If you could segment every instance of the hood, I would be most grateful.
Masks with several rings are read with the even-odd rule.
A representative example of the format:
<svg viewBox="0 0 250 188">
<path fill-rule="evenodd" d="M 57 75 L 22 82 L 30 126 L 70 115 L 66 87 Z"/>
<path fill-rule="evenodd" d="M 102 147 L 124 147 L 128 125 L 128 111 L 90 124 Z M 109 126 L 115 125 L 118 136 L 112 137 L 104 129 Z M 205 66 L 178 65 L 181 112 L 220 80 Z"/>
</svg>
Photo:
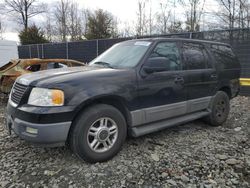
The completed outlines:
<svg viewBox="0 0 250 188">
<path fill-rule="evenodd" d="M 22 76 L 17 79 L 17 82 L 26 85 L 33 87 L 45 88 L 54 89 L 59 89 L 63 91 L 66 97 L 65 102 L 66 104 L 75 105 L 79 104 L 79 102 L 95 96 L 116 95 L 120 96 L 125 95 L 131 95 L 130 91 L 135 91 L 136 83 L 136 73 L 134 69 L 116 69 L 108 68 L 97 66 L 87 66 L 83 67 L 79 67 L 56 69 L 28 74 Z"/>
<path fill-rule="evenodd" d="M 26 74 L 22 76 L 17 79 L 17 82 L 24 85 L 38 86 L 42 86 L 42 85 L 46 86 L 51 86 L 56 84 L 63 83 L 74 80 L 84 79 L 84 80 L 95 77 L 96 78 L 109 75 L 115 72 L 125 71 L 123 70 L 107 68 L 96 66 L 82 66 L 84 67 L 79 66 L 79 67 L 64 68 L 56 69 L 49 70 L 36 72 L 34 73 Z"/>
<path fill-rule="evenodd" d="M 83 67 L 80 66 L 78 67 L 64 68 L 54 69 L 42 71 L 34 72 L 35 73 L 26 74 L 22 76 L 17 79 L 17 82 L 24 85 L 32 85 L 38 82 L 40 82 L 44 80 L 47 80 L 51 78 L 55 79 L 55 78 L 59 79 L 64 76 L 70 74 L 75 74 L 80 72 L 82 73 L 100 69 L 104 67 L 85 66 Z"/>
</svg>

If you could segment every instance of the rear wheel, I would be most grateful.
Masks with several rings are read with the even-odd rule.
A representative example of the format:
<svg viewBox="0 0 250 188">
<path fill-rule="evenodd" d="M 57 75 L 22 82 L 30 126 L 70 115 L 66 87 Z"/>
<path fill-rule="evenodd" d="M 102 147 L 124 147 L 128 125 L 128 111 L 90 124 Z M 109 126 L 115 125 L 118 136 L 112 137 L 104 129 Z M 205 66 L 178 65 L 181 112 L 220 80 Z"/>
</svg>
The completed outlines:
<svg viewBox="0 0 250 188">
<path fill-rule="evenodd" d="M 227 119 L 230 109 L 230 104 L 228 95 L 224 92 L 219 90 L 213 99 L 210 105 L 211 112 L 209 116 L 204 119 L 211 125 L 214 126 L 219 126 L 223 124 Z"/>
<path fill-rule="evenodd" d="M 126 137 L 127 133 L 126 123 L 124 118 L 120 111 L 112 106 L 104 104 L 99 104 L 90 107 L 83 111 L 74 123 L 73 127 L 70 134 L 70 146 L 74 153 L 79 157 L 89 162 L 101 162 L 110 159 L 119 152 Z"/>
</svg>

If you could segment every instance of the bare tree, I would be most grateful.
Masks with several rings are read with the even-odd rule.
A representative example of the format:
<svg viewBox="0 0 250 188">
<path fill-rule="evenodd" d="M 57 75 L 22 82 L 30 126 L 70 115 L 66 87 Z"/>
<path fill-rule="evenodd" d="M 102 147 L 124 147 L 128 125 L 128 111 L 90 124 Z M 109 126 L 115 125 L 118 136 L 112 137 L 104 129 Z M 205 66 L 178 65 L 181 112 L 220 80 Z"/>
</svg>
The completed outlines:
<svg viewBox="0 0 250 188">
<path fill-rule="evenodd" d="M 142 36 L 145 33 L 146 27 L 145 28 L 146 22 L 146 4 L 145 0 L 138 0 L 138 5 L 137 20 L 137 24 L 136 28 L 137 34 L 138 36 Z"/>
<path fill-rule="evenodd" d="M 25 30 L 27 30 L 29 21 L 29 19 L 39 14 L 44 13 L 45 9 L 45 5 L 44 3 L 40 3 L 36 0 L 5 0 L 5 9 L 7 12 L 7 13 L 20 15 L 19 16 L 18 20 L 17 18 L 18 23 L 22 24 L 23 25 Z"/>
<path fill-rule="evenodd" d="M 79 8 L 79 5 L 75 2 L 71 2 L 68 0 L 59 0 L 56 5 L 49 9 L 46 14 L 44 26 L 46 36 L 52 41 L 66 42 L 68 38 L 71 41 L 76 41 L 81 40 L 85 38 L 84 36 L 87 28 L 88 10 L 81 8 Z"/>
<path fill-rule="evenodd" d="M 180 3 L 185 7 L 186 11 L 186 29 L 191 32 L 195 31 L 199 31 L 200 29 L 200 23 L 201 17 L 203 13 L 204 10 L 205 0 L 181 0 Z"/>
<path fill-rule="evenodd" d="M 81 40 L 83 36 L 83 29 L 81 19 L 82 19 L 80 15 L 79 5 L 77 3 L 73 2 L 70 4 L 69 11 L 69 33 L 71 37 L 71 41 Z"/>
<path fill-rule="evenodd" d="M 168 26 L 168 32 L 171 33 L 178 33 L 183 32 L 182 23 L 181 21 L 176 21 L 172 23 L 171 24 L 169 28 Z"/>
<path fill-rule="evenodd" d="M 219 12 L 216 13 L 216 14 L 223 24 L 226 25 L 226 28 L 231 29 L 233 29 L 235 27 L 236 17 L 236 1 L 238 0 L 218 0 L 219 4 L 222 8 Z"/>
<path fill-rule="evenodd" d="M 54 30 L 55 26 L 53 22 L 51 12 L 48 11 L 46 14 L 45 21 L 43 28 L 44 28 L 44 33 L 46 37 L 49 41 L 54 41 L 55 29 Z"/>
<path fill-rule="evenodd" d="M 246 27 L 249 28 L 250 28 L 250 2 L 246 4 Z"/>
<path fill-rule="evenodd" d="M 151 0 L 147 0 L 149 1 L 149 10 L 148 25 L 149 30 L 148 34 L 151 35 L 152 35 L 154 24 L 153 14 L 152 7 L 152 1 Z"/>
<path fill-rule="evenodd" d="M 238 15 L 238 24 L 237 24 L 239 28 L 244 28 L 249 27 L 249 23 L 250 15 L 249 16 L 250 10 L 250 1 L 248 0 L 238 0 L 238 10 L 239 8 Z"/>
<path fill-rule="evenodd" d="M 84 9 L 81 10 L 81 16 L 82 20 L 81 18 L 82 24 L 82 31 L 84 36 L 85 36 L 87 32 L 88 22 L 88 17 L 90 13 L 88 12 L 91 12 L 87 9 L 82 8 Z"/>
<path fill-rule="evenodd" d="M 165 4 L 161 3 L 160 3 L 160 8 L 159 13 L 156 14 L 157 20 L 157 29 L 158 33 L 162 34 L 166 34 L 168 32 L 168 28 L 169 18 L 170 18 L 171 12 L 169 8 L 168 3 Z"/>
<path fill-rule="evenodd" d="M 246 0 L 239 0 L 239 4 L 238 19 L 238 24 L 239 28 L 244 28 L 244 7 L 243 7 L 245 4 Z"/>
<path fill-rule="evenodd" d="M 129 37 L 134 36 L 136 32 L 135 31 L 134 23 L 128 22 L 124 22 L 123 24 L 123 28 L 121 29 L 119 33 L 121 37 Z"/>
<path fill-rule="evenodd" d="M 60 0 L 57 4 L 54 11 L 54 15 L 57 26 L 57 30 L 60 37 L 61 37 L 61 41 L 65 42 L 66 40 L 67 42 L 67 36 L 69 32 L 68 33 L 68 28 L 69 18 L 68 20 L 70 13 L 70 2 L 67 0 Z"/>
<path fill-rule="evenodd" d="M 225 26 L 221 28 L 226 28 L 230 30 L 231 30 L 234 28 L 244 28 L 249 27 L 250 14 L 250 1 L 248 0 L 217 0 L 221 9 L 217 12 L 215 12 L 215 15 L 218 17 L 221 24 Z"/>
</svg>

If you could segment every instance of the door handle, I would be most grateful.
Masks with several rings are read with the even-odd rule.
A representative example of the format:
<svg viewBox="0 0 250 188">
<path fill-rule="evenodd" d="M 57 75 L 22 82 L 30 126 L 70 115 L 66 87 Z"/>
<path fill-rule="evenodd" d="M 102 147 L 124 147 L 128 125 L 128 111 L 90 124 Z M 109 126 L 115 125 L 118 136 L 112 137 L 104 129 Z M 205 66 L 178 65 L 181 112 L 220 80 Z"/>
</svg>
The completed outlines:
<svg viewBox="0 0 250 188">
<path fill-rule="evenodd" d="M 176 77 L 174 80 L 175 83 L 178 83 L 183 84 L 184 82 L 184 81 L 183 77 Z"/>
<path fill-rule="evenodd" d="M 216 78 L 219 77 L 215 74 L 211 74 L 210 77 L 212 78 Z"/>
</svg>

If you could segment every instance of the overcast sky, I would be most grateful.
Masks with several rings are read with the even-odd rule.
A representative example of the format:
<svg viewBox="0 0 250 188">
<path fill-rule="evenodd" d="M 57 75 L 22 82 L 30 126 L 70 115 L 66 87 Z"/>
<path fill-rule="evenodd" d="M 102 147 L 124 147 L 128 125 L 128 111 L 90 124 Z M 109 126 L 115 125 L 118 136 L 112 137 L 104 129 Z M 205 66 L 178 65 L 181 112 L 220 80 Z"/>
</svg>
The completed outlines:
<svg viewBox="0 0 250 188">
<path fill-rule="evenodd" d="M 131 25 L 136 22 L 136 14 L 138 7 L 137 0 L 73 0 L 78 3 L 80 7 L 91 9 L 96 9 L 100 8 L 108 11 L 118 18 L 120 24 L 124 24 L 126 22 L 130 23 Z M 1 19 L 3 23 L 5 30 L 4 38 L 8 40 L 13 40 L 18 41 L 18 37 L 17 32 L 18 28 L 20 28 L 13 20 L 13 18 L 8 18 L 7 16 L 1 15 Z M 215 11 L 218 7 L 216 1 L 217 0 L 206 0 L 205 8 L 207 12 Z M 159 11 L 159 6 L 160 2 L 162 2 L 166 3 L 166 0 L 151 0 L 151 3 L 153 12 L 157 12 L 158 9 Z M 175 10 L 176 17 L 180 19 L 183 19 L 184 11 L 184 9 L 179 6 Z M 53 4 L 59 0 L 41 0 L 39 1 L 44 2 L 48 4 Z M 39 22 L 40 18 L 34 18 L 35 22 Z M 1 4 L 5 0 L 0 0 Z M 39 23 L 35 23 L 38 24 L 39 26 Z"/>
</svg>

